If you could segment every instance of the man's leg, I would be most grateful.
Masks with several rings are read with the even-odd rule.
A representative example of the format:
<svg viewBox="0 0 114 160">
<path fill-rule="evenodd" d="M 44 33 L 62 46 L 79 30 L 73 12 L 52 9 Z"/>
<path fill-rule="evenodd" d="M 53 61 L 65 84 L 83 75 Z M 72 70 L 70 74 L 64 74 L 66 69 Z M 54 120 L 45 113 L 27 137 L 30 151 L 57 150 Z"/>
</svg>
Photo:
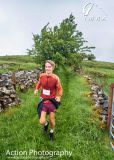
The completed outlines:
<svg viewBox="0 0 114 160">
<path fill-rule="evenodd" d="M 40 120 L 39 120 L 41 125 L 45 125 L 46 121 L 46 112 L 42 111 L 41 114 Z"/>
<path fill-rule="evenodd" d="M 53 140 L 54 138 L 54 134 L 55 120 L 55 113 L 54 112 L 50 112 L 49 118 L 50 120 L 50 128 L 51 126 L 50 131 L 50 140 Z"/>
<path fill-rule="evenodd" d="M 46 113 L 47 112 L 43 111 L 41 112 L 40 123 L 41 124 L 44 126 L 44 130 L 43 128 L 45 134 L 47 134 L 49 124 L 50 123 L 46 121 Z"/>
<path fill-rule="evenodd" d="M 51 129 L 54 129 L 55 125 L 55 113 L 54 112 L 50 112 L 49 119 L 50 119 L 50 123 Z"/>
</svg>

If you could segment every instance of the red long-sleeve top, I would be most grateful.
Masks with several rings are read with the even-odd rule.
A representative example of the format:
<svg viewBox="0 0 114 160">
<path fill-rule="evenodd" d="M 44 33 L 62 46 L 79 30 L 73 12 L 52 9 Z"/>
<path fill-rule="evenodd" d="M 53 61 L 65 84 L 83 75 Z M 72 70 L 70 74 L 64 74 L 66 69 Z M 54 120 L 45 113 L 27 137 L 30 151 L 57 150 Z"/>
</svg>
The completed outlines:
<svg viewBox="0 0 114 160">
<path fill-rule="evenodd" d="M 37 84 L 36 86 L 36 90 L 39 90 L 41 87 L 41 90 L 40 97 L 45 98 L 56 98 L 54 97 L 59 96 L 61 99 L 62 93 L 63 95 L 63 90 L 61 85 L 60 80 L 58 76 L 54 74 L 48 75 L 45 73 L 41 73 Z"/>
</svg>

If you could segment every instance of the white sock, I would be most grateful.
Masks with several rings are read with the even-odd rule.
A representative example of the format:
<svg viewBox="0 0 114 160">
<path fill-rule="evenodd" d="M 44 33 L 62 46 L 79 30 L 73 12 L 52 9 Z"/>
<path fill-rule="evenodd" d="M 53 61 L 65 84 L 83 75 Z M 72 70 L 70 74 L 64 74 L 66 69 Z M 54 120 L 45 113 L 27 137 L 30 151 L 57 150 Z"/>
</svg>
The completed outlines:
<svg viewBox="0 0 114 160">
<path fill-rule="evenodd" d="M 46 120 L 45 127 L 48 123 Z"/>
<path fill-rule="evenodd" d="M 53 133 L 54 131 L 54 129 L 50 129 L 50 133 Z"/>
</svg>

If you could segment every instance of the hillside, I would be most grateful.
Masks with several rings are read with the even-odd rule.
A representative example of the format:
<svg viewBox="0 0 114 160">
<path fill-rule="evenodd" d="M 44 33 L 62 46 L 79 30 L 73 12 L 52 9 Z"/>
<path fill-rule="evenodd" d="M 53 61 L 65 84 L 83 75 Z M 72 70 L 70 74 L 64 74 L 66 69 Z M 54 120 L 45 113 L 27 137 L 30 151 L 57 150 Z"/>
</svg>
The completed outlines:
<svg viewBox="0 0 114 160">
<path fill-rule="evenodd" d="M 89 62 L 84 62 L 83 65 L 84 72 L 87 74 L 90 74 L 97 83 L 101 86 L 102 86 L 103 89 L 106 93 L 108 96 L 110 93 L 110 84 L 113 83 L 114 83 L 114 63 L 108 62 L 101 62 L 93 61 L 95 62 L 87 61 Z"/>
<path fill-rule="evenodd" d="M 33 69 L 41 66 L 36 65 L 34 62 L 34 61 L 33 57 L 27 56 L 0 56 L 0 73 L 5 73 L 9 71 L 22 70 L 28 70 Z"/>
<path fill-rule="evenodd" d="M 39 94 L 35 96 L 33 93 L 34 89 L 30 89 L 25 93 L 19 93 L 20 97 L 22 101 L 21 105 L 14 108 L 10 108 L 4 113 L 0 114 L 0 131 L 1 129 L 0 138 L 0 149 L 1 155 L 0 159 L 3 160 L 9 158 L 5 155 L 7 150 L 13 151 L 16 150 L 23 151 L 33 149 L 37 151 L 48 151 L 51 156 L 52 151 L 64 151 L 64 150 L 72 152 L 70 159 L 73 160 L 113 160 L 114 154 L 109 144 L 108 131 L 106 130 L 101 130 L 99 127 L 99 121 L 95 117 L 92 108 L 92 102 L 90 97 L 87 97 L 84 95 L 90 91 L 89 85 L 82 76 L 78 74 L 73 72 L 69 67 L 64 67 L 66 68 L 59 67 L 56 73 L 60 77 L 63 88 L 64 94 L 62 100 L 62 104 L 58 110 L 56 116 L 56 130 L 55 128 L 56 135 L 56 139 L 52 144 L 47 137 L 42 134 L 42 128 L 39 123 L 37 114 L 36 109 L 39 98 Z M 107 82 L 108 86 L 104 85 L 104 88 L 107 94 L 109 94 L 109 88 L 110 82 L 113 82 L 114 74 L 112 71 L 114 64 L 109 63 L 109 66 L 102 62 L 86 62 L 84 65 L 84 69 L 87 74 L 93 74 L 93 78 L 97 71 L 106 75 L 104 80 L 103 76 L 99 81 L 100 84 L 102 80 Z M 67 156 L 59 156 L 55 155 L 51 157 L 46 157 L 42 159 L 50 159 L 65 160 L 70 158 Z M 15 64 L 23 64 L 23 69 L 28 69 L 30 64 L 25 62 L 22 59 L 18 61 L 17 57 Z M 10 65 L 10 60 L 8 61 L 4 58 L 1 60 L 0 58 L 0 64 L 5 61 Z M 33 155 L 32 159 L 40 159 L 40 157 Z M 31 65 L 31 70 L 35 66 L 35 62 L 34 64 L 32 60 Z M 16 156 L 20 159 L 23 158 L 20 156 Z M 14 62 L 11 58 L 12 63 Z M 15 70 L 15 67 L 12 68 Z"/>
</svg>

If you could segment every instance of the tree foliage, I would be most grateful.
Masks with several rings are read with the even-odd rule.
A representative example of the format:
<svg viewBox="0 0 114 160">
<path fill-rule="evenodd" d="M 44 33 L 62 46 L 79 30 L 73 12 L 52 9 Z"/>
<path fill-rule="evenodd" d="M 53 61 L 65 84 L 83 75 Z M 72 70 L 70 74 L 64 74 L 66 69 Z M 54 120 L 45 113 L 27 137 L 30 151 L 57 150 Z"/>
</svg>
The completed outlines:
<svg viewBox="0 0 114 160">
<path fill-rule="evenodd" d="M 83 60 L 86 53 L 91 51 L 94 47 L 89 46 L 85 45 L 88 42 L 84 40 L 82 32 L 78 31 L 77 29 L 77 25 L 75 22 L 75 17 L 71 14 L 68 18 L 64 19 L 58 26 L 50 27 L 49 28 L 49 23 L 43 27 L 40 34 L 33 34 L 33 38 L 34 44 L 31 50 L 29 49 L 28 48 L 28 53 L 29 55 L 33 55 L 36 62 L 37 63 L 41 63 L 39 64 L 43 65 L 45 60 L 49 59 L 53 60 L 58 64 L 62 63 L 63 64 L 71 64 L 76 67 L 77 66 L 77 68 L 80 66 L 82 60 Z M 78 67 L 77 64 L 78 64 L 79 64 Z M 79 63 L 76 62 L 78 61 Z"/>
<path fill-rule="evenodd" d="M 87 57 L 88 60 L 92 61 L 96 59 L 95 55 L 93 54 L 88 54 Z"/>
</svg>

